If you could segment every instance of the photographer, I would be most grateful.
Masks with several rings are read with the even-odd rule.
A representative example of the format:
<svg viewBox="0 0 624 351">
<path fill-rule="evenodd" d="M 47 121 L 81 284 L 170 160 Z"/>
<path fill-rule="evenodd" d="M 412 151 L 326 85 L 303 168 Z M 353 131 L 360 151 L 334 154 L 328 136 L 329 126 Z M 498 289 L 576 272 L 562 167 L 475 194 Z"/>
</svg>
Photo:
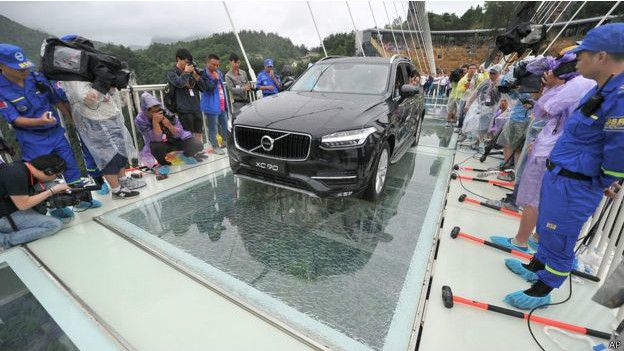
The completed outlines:
<svg viewBox="0 0 624 351">
<path fill-rule="evenodd" d="M 200 91 L 205 91 L 207 88 L 204 82 L 200 77 L 200 70 L 194 62 L 191 54 L 186 48 L 181 48 L 176 51 L 176 63 L 174 67 L 167 72 L 166 79 L 171 88 L 171 93 L 175 106 L 165 106 L 170 110 L 178 115 L 184 129 L 190 131 L 198 141 L 202 141 L 203 124 L 202 115 L 200 108 Z"/>
<path fill-rule="evenodd" d="M 218 132 L 221 136 L 223 141 L 227 140 L 228 108 L 229 104 L 228 97 L 224 84 L 223 75 L 219 68 L 220 64 L 220 60 L 218 56 L 214 54 L 210 54 L 206 59 L 206 68 L 202 73 L 201 80 L 207 88 L 202 92 L 201 109 L 206 115 L 208 123 L 208 130 L 209 140 L 214 152 L 219 155 L 225 154 L 218 142 L 217 137 Z"/>
<path fill-rule="evenodd" d="M 85 145 L 110 186 L 113 199 L 131 198 L 140 195 L 135 189 L 146 186 L 146 182 L 126 176 L 125 169 L 129 159 L 137 153 L 131 142 L 131 137 L 124 124 L 120 106 L 116 103 L 119 93 L 118 88 L 110 87 L 107 93 L 103 94 L 95 88 L 92 82 L 84 81 L 62 81 L 62 87 L 71 106 L 73 122 L 81 140 Z M 81 40 L 86 42 L 85 38 L 73 35 L 61 38 L 67 41 Z"/>
<path fill-rule="evenodd" d="M 66 162 L 56 154 L 48 154 L 34 158 L 29 162 L 16 161 L 10 164 L 0 164 L 0 247 L 5 249 L 51 235 L 59 231 L 63 225 L 59 219 L 45 215 L 45 207 L 40 212 L 37 208 L 46 200 L 56 194 L 70 189 L 66 183 L 58 184 L 35 195 L 35 184 L 48 182 L 54 180 L 66 170 Z"/>
<path fill-rule="evenodd" d="M 192 158 L 202 152 L 203 146 L 201 142 L 192 137 L 191 133 L 183 128 L 178 118 L 169 111 L 163 108 L 158 100 L 149 93 L 145 92 L 140 96 L 141 112 L 136 116 L 135 121 L 136 126 L 143 136 L 145 146 L 140 153 L 140 160 L 142 164 L 151 168 L 155 166 L 155 159 L 160 164 L 159 171 L 160 174 L 168 174 L 170 162 L 165 159 L 166 154 L 172 151 L 183 150 L 183 157 Z"/>
<path fill-rule="evenodd" d="M 246 72 L 240 69 L 240 58 L 235 54 L 230 54 L 229 60 L 231 69 L 225 74 L 225 83 L 233 98 L 232 107 L 233 111 L 232 112 L 235 116 L 240 110 L 240 108 L 249 102 L 249 92 L 251 88 Z"/>
</svg>

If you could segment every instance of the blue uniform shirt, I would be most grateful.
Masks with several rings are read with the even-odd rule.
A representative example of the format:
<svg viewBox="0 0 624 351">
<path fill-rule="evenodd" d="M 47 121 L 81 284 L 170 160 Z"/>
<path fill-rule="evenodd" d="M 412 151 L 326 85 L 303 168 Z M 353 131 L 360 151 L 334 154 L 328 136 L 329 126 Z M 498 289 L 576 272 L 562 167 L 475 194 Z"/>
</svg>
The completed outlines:
<svg viewBox="0 0 624 351">
<path fill-rule="evenodd" d="M 49 81 L 39 72 L 34 72 L 30 73 L 26 78 L 22 87 L 8 80 L 0 73 L 0 114 L 12 125 L 17 117 L 38 118 L 46 111 L 50 111 L 57 120 L 56 124 L 50 124 L 42 126 L 30 127 L 17 127 L 23 129 L 48 129 L 57 127 L 60 119 L 54 105 L 61 101 L 58 95 L 54 93 Z M 41 84 L 41 88 L 37 88 L 37 82 Z"/>
<path fill-rule="evenodd" d="M 277 94 L 279 91 L 275 83 L 266 70 L 262 70 L 259 74 L 258 73 L 256 86 L 273 86 L 273 90 L 262 90 L 263 96 L 267 96 L 275 94 Z M 274 73 L 275 80 L 281 84 L 280 78 L 275 74 Z"/>
<path fill-rule="evenodd" d="M 515 104 L 512 108 L 511 114 L 510 115 L 510 119 L 515 122 L 524 122 L 528 121 L 528 116 L 529 114 L 527 109 L 521 101 L 530 100 L 530 95 L 526 93 L 519 93 L 512 90 L 508 94 L 511 99 L 516 100 Z"/>
<path fill-rule="evenodd" d="M 613 77 L 603 89 L 601 93 L 604 97 L 604 101 L 599 109 L 591 116 L 586 116 L 580 111 L 580 107 L 597 91 L 598 87 L 594 87 L 591 91 L 580 100 L 579 106 L 569 118 L 565 125 L 564 132 L 555 145 L 550 155 L 550 159 L 559 167 L 593 177 L 593 184 L 605 188 L 611 185 L 614 181 L 624 178 L 624 73 Z"/>
</svg>

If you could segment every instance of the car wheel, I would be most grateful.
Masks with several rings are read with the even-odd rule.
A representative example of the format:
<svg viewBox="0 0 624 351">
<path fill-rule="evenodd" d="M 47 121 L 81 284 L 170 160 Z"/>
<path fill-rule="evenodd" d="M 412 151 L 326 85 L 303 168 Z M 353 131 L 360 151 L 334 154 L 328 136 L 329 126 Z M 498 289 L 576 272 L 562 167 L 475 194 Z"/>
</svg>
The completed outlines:
<svg viewBox="0 0 624 351">
<path fill-rule="evenodd" d="M 378 157 L 372 174 L 370 177 L 369 183 L 367 189 L 365 193 L 365 199 L 373 202 L 377 201 L 383 192 L 385 188 L 390 157 L 390 151 L 388 143 L 384 141 L 384 143 Z"/>
</svg>

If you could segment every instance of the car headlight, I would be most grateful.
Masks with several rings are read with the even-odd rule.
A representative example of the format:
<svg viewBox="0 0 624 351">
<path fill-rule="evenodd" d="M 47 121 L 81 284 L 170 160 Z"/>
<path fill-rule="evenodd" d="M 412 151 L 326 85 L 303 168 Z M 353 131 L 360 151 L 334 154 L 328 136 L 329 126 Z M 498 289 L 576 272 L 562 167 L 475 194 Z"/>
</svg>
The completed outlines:
<svg viewBox="0 0 624 351">
<path fill-rule="evenodd" d="M 321 146 L 329 148 L 335 148 L 357 146 L 364 144 L 368 136 L 375 132 L 377 128 L 371 127 L 362 129 L 345 131 L 343 131 L 334 133 L 326 135 L 321 138 Z"/>
</svg>

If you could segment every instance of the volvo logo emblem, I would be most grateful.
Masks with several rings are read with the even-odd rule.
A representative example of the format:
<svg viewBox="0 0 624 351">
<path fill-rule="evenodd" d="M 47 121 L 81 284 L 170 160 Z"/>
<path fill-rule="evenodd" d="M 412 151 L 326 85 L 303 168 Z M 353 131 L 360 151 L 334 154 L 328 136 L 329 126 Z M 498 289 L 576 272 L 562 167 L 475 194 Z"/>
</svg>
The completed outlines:
<svg viewBox="0 0 624 351">
<path fill-rule="evenodd" d="M 274 146 L 274 139 L 267 135 L 264 135 L 261 139 L 261 145 L 260 145 L 262 149 L 268 152 L 272 151 L 272 150 Z"/>
</svg>

